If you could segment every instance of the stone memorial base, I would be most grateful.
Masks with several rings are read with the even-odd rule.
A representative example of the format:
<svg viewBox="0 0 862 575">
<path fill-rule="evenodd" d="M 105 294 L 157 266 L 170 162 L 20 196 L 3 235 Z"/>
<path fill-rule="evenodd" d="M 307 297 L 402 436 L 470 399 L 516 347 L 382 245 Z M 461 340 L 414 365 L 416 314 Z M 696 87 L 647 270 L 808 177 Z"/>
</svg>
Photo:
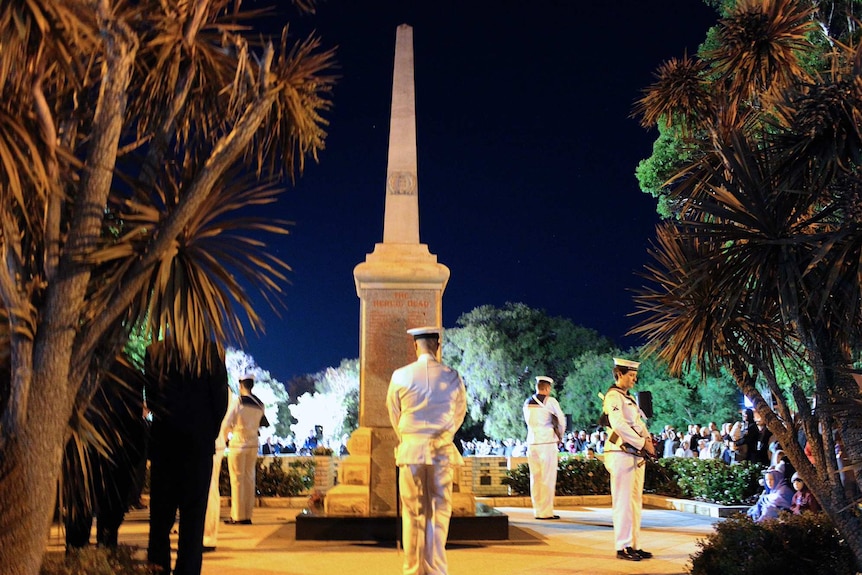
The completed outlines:
<svg viewBox="0 0 862 575">
<path fill-rule="evenodd" d="M 365 541 L 397 541 L 401 539 L 401 518 L 393 516 L 387 517 L 369 517 L 318 515 L 303 512 L 296 516 L 296 540 Z M 479 503 L 476 507 L 476 513 L 471 516 L 453 516 L 450 521 L 448 541 L 471 541 L 508 540 L 508 516 L 486 505 Z"/>
</svg>

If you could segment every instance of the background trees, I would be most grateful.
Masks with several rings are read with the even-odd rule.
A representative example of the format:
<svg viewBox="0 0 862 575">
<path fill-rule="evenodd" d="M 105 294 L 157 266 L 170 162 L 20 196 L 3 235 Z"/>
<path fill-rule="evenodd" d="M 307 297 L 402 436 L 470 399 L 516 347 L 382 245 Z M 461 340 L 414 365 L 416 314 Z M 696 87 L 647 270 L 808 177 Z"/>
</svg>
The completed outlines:
<svg viewBox="0 0 862 575">
<path fill-rule="evenodd" d="M 649 348 L 666 360 L 675 373 L 689 364 L 704 372 L 723 365 L 746 395 L 847 540 L 862 566 L 862 526 L 855 502 L 859 492 L 856 482 L 841 483 L 835 445 L 843 440 L 845 465 L 857 466 L 862 459 L 862 417 L 860 389 L 852 375 L 859 348 L 862 272 L 862 218 L 859 211 L 862 186 L 862 53 L 853 13 L 862 7 L 859 2 L 818 3 L 801 0 L 742 0 L 724 3 L 724 13 L 699 58 L 673 60 L 664 65 L 636 107 L 645 125 L 675 125 L 691 156 L 680 160 L 666 186 L 677 219 L 659 226 L 654 252 L 655 262 L 644 273 L 653 282 L 638 298 L 644 318 L 634 331 L 649 337 Z M 810 369 L 810 383 L 795 378 L 786 389 L 779 385 L 779 372 L 801 374 Z M 755 385 L 760 377 L 771 394 L 767 402 Z M 806 440 L 810 458 L 802 451 Z"/>
<path fill-rule="evenodd" d="M 211 339 L 222 345 L 261 325 L 247 290 L 252 286 L 273 302 L 287 266 L 264 252 L 261 234 L 286 232 L 286 223 L 236 215 L 241 209 L 275 202 L 279 182 L 300 172 L 307 157 L 314 158 L 323 143 L 332 53 L 321 50 L 315 38 L 294 42 L 285 33 L 277 44 L 248 41 L 240 24 L 251 15 L 232 0 L 115 2 L 111 0 L 10 0 L 0 13 L 0 207 L 0 356 L 6 376 L 0 382 L 0 518 L 0 564 L 14 575 L 38 573 L 70 416 L 90 402 L 101 372 L 123 346 L 131 329 L 142 324 L 146 337 L 157 337 L 168 329 L 191 362 Z"/>
<path fill-rule="evenodd" d="M 289 406 L 290 412 L 295 422 L 290 426 L 299 446 L 317 424 L 323 426 L 324 436 L 338 440 L 345 434 L 351 434 L 358 426 L 359 400 L 359 359 L 343 359 L 338 367 L 331 367 L 310 376 L 314 381 L 314 391 L 305 393 L 298 397 L 294 405 Z"/>
<path fill-rule="evenodd" d="M 468 402 L 468 417 L 463 428 L 466 432 L 472 425 L 482 430 L 487 436 L 496 438 L 523 437 L 525 426 L 522 412 L 523 402 L 529 394 L 535 392 L 535 375 L 548 375 L 557 381 L 556 395 L 560 395 L 560 388 L 572 369 L 572 358 L 588 350 L 611 350 L 611 342 L 594 331 L 574 324 L 571 320 L 549 316 L 544 312 L 519 303 L 507 303 L 504 307 L 482 306 L 462 315 L 456 323 L 459 327 L 446 330 L 443 347 L 443 361 L 458 370 L 467 384 Z"/>
</svg>

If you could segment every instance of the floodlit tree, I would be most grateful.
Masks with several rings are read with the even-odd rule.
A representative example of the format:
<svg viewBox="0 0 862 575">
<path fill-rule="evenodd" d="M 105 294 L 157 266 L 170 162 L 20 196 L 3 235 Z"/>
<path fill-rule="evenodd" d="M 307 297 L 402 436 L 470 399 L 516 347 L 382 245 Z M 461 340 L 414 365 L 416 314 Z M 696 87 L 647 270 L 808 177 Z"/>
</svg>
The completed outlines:
<svg viewBox="0 0 862 575">
<path fill-rule="evenodd" d="M 310 376 L 314 382 L 314 391 L 305 393 L 298 397 L 296 403 L 289 406 L 291 414 L 296 421 L 292 426 L 292 430 L 300 444 L 317 425 L 323 426 L 325 439 L 335 442 L 340 441 L 343 435 L 352 433 L 358 426 L 359 396 L 359 359 L 343 359 L 338 367 L 329 367 Z"/>
<path fill-rule="evenodd" d="M 501 309 L 489 305 L 478 307 L 456 320 L 459 327 L 447 330 L 443 342 L 443 358 L 445 363 L 458 370 L 466 384 L 468 396 L 468 413 L 473 422 L 482 424 L 485 434 L 492 438 L 524 437 L 526 432 L 522 409 L 524 400 L 535 391 L 535 375 L 548 375 L 557 381 L 555 393 L 559 398 L 564 392 L 562 386 L 572 368 L 572 359 L 587 350 L 611 350 L 612 343 L 593 330 L 576 325 L 569 319 L 548 316 L 543 310 L 533 309 L 521 303 L 508 303 Z"/>
<path fill-rule="evenodd" d="M 88 404 L 100 371 L 123 346 L 129 330 L 140 323 L 149 338 L 170 330 L 184 355 L 192 362 L 209 338 L 220 344 L 243 337 L 243 325 L 261 328 L 246 288 L 253 285 L 267 300 L 276 301 L 287 266 L 264 252 L 261 233 L 285 233 L 285 222 L 257 218 L 237 210 L 273 203 L 284 176 L 293 177 L 323 146 L 332 53 L 320 49 L 318 39 L 289 40 L 286 28 L 279 42 L 261 42 L 247 25 L 252 14 L 232 0 L 145 0 L 133 3 L 111 0 L 8 0 L 0 13 L 0 302 L 0 355 L 4 376 L 0 383 L 0 558 L 5 574 L 35 575 L 39 569 L 51 518 L 67 426 L 76 406 Z"/>
<path fill-rule="evenodd" d="M 862 52 L 858 38 L 843 43 L 827 33 L 814 17 L 822 5 L 799 0 L 740 0 L 717 24 L 714 46 L 699 59 L 676 60 L 666 64 L 637 106 L 646 126 L 661 122 L 681 125 L 697 153 L 669 183 L 674 204 L 680 206 L 679 220 L 660 225 L 653 253 L 656 261 L 644 273 L 653 283 L 637 297 L 644 318 L 632 332 L 648 336 L 649 348 L 664 357 L 675 372 L 690 364 L 703 371 L 723 365 L 755 408 L 841 532 L 862 568 L 862 518 L 857 507 L 859 490 L 857 481 L 842 482 L 835 450 L 843 441 L 844 469 L 858 467 L 862 457 L 862 393 L 852 374 L 862 326 L 862 172 Z M 779 385 L 780 369 L 798 363 L 810 368 L 812 398 L 801 381 L 793 381 L 788 392 Z M 761 377 L 773 398 L 767 403 L 755 384 Z M 810 456 L 803 451 L 802 430 Z"/>
<path fill-rule="evenodd" d="M 238 394 L 239 380 L 244 376 L 250 374 L 254 377 L 255 383 L 253 393 L 264 403 L 266 416 L 271 426 L 263 433 L 270 435 L 286 436 L 290 422 L 284 419 L 289 416 L 288 404 L 289 397 L 284 385 L 272 376 L 269 371 L 259 367 L 253 357 L 240 350 L 228 346 L 225 355 L 225 361 L 228 374 L 229 385 L 233 393 Z"/>
</svg>

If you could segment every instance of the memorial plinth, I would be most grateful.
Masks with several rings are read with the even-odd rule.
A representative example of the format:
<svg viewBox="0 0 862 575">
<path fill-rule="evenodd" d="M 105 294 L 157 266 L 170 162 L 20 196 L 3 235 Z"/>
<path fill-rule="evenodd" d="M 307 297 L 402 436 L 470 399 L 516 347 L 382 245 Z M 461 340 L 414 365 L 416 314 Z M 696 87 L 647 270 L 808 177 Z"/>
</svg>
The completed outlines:
<svg viewBox="0 0 862 575">
<path fill-rule="evenodd" d="M 386 398 L 390 377 L 396 369 L 416 360 L 412 337 L 407 334 L 407 329 L 422 326 L 442 326 L 442 297 L 451 272 L 419 240 L 418 193 L 412 27 L 402 24 L 397 31 L 393 83 L 383 240 L 353 271 L 360 304 L 360 395 L 359 427 L 348 440 L 349 455 L 339 466 L 338 484 L 326 493 L 323 516 L 305 513 L 297 515 L 297 539 L 393 539 L 399 534 L 397 476 L 394 453 L 398 440 L 389 420 Z M 456 471 L 449 539 L 504 539 L 508 537 L 508 517 L 492 510 L 478 513 L 472 491 L 461 488 L 460 473 Z"/>
</svg>

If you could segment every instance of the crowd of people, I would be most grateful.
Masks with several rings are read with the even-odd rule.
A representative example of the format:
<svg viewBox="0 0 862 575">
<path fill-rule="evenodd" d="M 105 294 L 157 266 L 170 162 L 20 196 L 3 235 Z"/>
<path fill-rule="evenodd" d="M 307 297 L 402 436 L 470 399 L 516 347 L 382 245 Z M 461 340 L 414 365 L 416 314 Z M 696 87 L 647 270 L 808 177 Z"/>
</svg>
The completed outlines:
<svg viewBox="0 0 862 575">
<path fill-rule="evenodd" d="M 658 454 L 663 457 L 690 457 L 704 459 L 718 459 L 730 464 L 746 461 L 750 461 L 766 465 L 770 464 L 769 446 L 773 443 L 771 433 L 763 423 L 755 418 L 753 410 L 744 409 L 738 422 L 726 422 L 720 425 L 713 422 L 703 425 L 691 424 L 683 431 L 669 425 L 664 428 L 659 435 L 653 438 Z"/>
<path fill-rule="evenodd" d="M 326 437 L 314 427 L 300 445 L 291 434 L 283 438 L 275 435 L 268 435 L 259 447 L 258 454 L 262 456 L 269 455 L 313 455 L 318 447 L 327 449 L 333 454 L 339 456 L 349 455 L 347 444 L 349 439 L 349 434 L 344 434 L 340 437 Z"/>
</svg>

